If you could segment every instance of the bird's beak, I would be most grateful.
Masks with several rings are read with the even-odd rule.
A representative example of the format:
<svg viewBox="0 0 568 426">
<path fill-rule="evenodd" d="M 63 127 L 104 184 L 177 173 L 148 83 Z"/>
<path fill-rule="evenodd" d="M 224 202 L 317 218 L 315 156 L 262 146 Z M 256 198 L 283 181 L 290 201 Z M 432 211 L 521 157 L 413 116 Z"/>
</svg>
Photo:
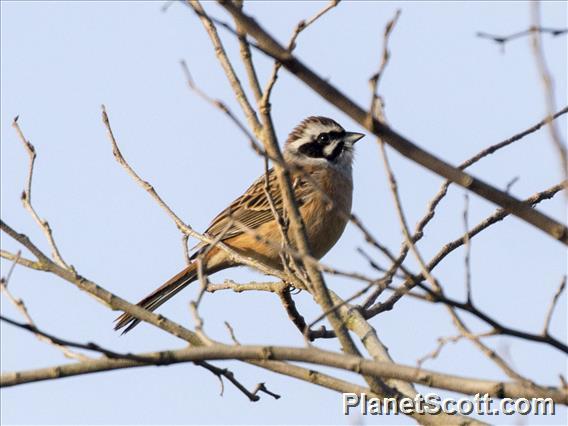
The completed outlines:
<svg viewBox="0 0 568 426">
<path fill-rule="evenodd" d="M 365 136 L 364 134 L 355 132 L 346 132 L 344 139 L 347 142 L 353 144 Z"/>
</svg>

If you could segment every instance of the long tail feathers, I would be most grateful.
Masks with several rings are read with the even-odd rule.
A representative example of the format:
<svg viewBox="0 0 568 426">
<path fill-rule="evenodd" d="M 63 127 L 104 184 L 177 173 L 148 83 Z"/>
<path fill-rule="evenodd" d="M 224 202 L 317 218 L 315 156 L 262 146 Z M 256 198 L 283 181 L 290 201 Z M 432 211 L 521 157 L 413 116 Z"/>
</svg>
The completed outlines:
<svg viewBox="0 0 568 426">
<path fill-rule="evenodd" d="M 140 301 L 137 305 L 148 310 L 153 311 L 167 301 L 197 278 L 197 263 L 193 263 L 173 277 L 153 292 Z M 124 313 L 115 320 L 116 323 L 114 329 L 117 330 L 127 327 L 122 331 L 123 335 L 140 323 L 140 321 L 129 314 Z"/>
</svg>

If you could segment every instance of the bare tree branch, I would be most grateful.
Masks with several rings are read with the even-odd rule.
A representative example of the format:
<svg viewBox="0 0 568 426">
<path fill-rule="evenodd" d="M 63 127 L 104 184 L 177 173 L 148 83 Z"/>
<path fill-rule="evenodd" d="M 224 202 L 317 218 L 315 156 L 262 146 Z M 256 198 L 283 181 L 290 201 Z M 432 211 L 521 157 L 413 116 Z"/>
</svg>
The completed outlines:
<svg viewBox="0 0 568 426">
<path fill-rule="evenodd" d="M 240 345 L 234 346 L 218 345 L 203 347 L 190 347 L 177 350 L 136 354 L 138 358 L 152 360 L 150 364 L 145 361 L 103 358 L 42 369 L 25 371 L 17 373 L 4 373 L 0 378 L 0 382 L 2 387 L 37 381 L 119 369 L 138 367 L 149 365 L 169 365 L 182 362 L 231 359 L 269 361 L 275 360 L 304 362 L 327 366 L 378 377 L 399 379 L 466 394 L 485 393 L 495 397 L 525 398 L 538 397 L 552 398 L 556 402 L 564 405 L 568 405 L 568 391 L 556 388 L 532 387 L 521 383 L 489 381 L 444 374 L 412 367 L 364 359 L 359 357 L 312 348 L 301 348 L 274 346 L 258 346 Z"/>
</svg>

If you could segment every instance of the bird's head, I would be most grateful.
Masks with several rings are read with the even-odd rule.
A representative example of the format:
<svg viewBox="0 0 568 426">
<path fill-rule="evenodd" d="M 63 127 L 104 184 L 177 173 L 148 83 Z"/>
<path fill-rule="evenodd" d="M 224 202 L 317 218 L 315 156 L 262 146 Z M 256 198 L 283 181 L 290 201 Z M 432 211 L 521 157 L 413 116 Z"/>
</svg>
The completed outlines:
<svg viewBox="0 0 568 426">
<path fill-rule="evenodd" d="M 300 166 L 307 166 L 312 165 L 337 168 L 341 171 L 351 173 L 353 157 L 353 146 L 364 134 L 353 132 L 348 132 L 334 120 L 326 117 L 314 116 L 305 119 L 290 133 L 284 147 L 284 156 L 287 161 Z"/>
</svg>

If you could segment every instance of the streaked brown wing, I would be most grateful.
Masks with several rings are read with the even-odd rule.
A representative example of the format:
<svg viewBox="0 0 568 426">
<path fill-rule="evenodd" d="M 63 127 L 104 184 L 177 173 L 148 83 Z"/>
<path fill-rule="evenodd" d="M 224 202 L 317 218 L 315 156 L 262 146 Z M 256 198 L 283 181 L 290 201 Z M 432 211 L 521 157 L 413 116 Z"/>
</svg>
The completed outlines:
<svg viewBox="0 0 568 426">
<path fill-rule="evenodd" d="M 224 231 L 231 219 L 235 220 L 252 229 L 256 229 L 265 223 L 273 220 L 273 214 L 264 190 L 266 179 L 263 174 L 249 188 L 246 192 L 234 201 L 214 219 L 205 233 L 214 238 Z M 283 204 L 281 194 L 274 170 L 270 169 L 268 174 L 269 186 L 269 192 L 276 208 L 279 214 L 283 214 Z M 296 178 L 293 183 L 296 199 L 299 206 L 305 203 L 309 192 L 307 182 L 300 178 Z M 223 240 L 239 235 L 244 231 L 237 223 L 224 232 Z"/>
</svg>

